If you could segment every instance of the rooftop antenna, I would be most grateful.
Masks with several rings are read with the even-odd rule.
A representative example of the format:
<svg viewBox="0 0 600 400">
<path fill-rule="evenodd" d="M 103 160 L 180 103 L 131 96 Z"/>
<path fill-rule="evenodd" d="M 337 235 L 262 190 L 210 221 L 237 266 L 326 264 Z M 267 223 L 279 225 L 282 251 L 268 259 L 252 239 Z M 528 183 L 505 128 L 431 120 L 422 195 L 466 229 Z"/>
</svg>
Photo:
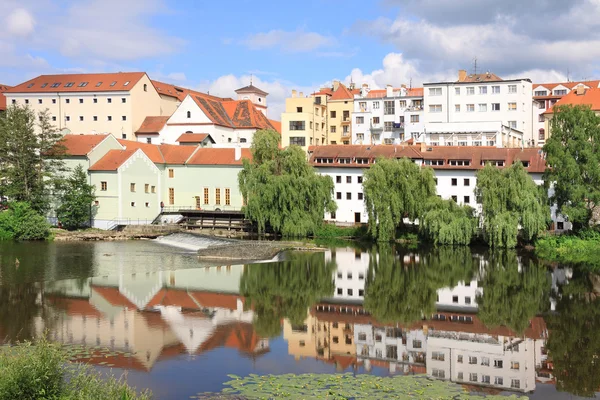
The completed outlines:
<svg viewBox="0 0 600 400">
<path fill-rule="evenodd" d="M 253 74 L 251 74 L 250 81 L 250 86 L 252 86 L 253 82 Z"/>
<path fill-rule="evenodd" d="M 473 74 L 476 75 L 477 73 L 477 58 L 476 56 L 473 60 Z"/>
<path fill-rule="evenodd" d="M 412 76 L 409 80 L 409 89 L 412 89 Z"/>
<path fill-rule="evenodd" d="M 572 81 L 570 79 L 570 71 L 568 67 L 567 70 L 567 82 L 568 82 Z"/>
</svg>

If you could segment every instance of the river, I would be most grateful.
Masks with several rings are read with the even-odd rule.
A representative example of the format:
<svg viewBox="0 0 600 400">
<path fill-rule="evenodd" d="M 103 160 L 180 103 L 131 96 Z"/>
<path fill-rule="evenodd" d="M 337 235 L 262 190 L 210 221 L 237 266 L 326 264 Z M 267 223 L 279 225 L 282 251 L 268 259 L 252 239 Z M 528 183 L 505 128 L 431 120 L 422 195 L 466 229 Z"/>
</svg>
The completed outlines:
<svg viewBox="0 0 600 400">
<path fill-rule="evenodd" d="M 89 360 L 102 372 L 126 373 L 129 384 L 152 390 L 158 399 L 183 399 L 206 391 L 219 392 L 229 375 L 348 372 L 375 375 L 422 374 L 460 384 L 476 393 L 524 394 L 535 400 L 597 396 L 600 385 L 600 367 L 595 360 L 600 354 L 600 302 L 590 295 L 588 278 L 567 267 L 550 270 L 528 256 L 513 251 L 493 252 L 463 248 L 420 249 L 396 246 L 334 247 L 323 253 L 288 253 L 277 262 L 242 265 L 213 265 L 200 263 L 188 240 L 180 237 L 183 247 L 162 241 L 43 243 L 0 243 L 0 338 L 6 342 L 31 339 L 47 332 L 49 339 L 77 348 L 106 349 L 103 357 Z"/>
</svg>

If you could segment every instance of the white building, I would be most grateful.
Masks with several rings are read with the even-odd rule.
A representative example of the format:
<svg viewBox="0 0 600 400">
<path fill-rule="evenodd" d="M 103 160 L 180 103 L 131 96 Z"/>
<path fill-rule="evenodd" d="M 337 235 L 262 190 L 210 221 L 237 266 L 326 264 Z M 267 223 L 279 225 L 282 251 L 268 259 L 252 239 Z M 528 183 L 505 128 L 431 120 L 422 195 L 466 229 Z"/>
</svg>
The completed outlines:
<svg viewBox="0 0 600 400">
<path fill-rule="evenodd" d="M 470 146 L 469 141 L 481 141 L 481 145 L 493 145 L 499 147 L 520 147 L 532 138 L 532 85 L 529 79 L 504 80 L 491 73 L 467 75 L 466 71 L 461 70 L 457 81 L 451 82 L 424 83 L 424 104 L 425 137 L 418 140 L 435 144 L 458 145 L 459 142 Z M 489 139 L 490 122 L 496 124 L 494 131 L 502 137 L 501 143 L 494 139 Z M 476 132 L 481 132 L 481 139 L 477 138 Z M 447 124 L 442 127 L 435 126 L 442 123 Z"/>
<path fill-rule="evenodd" d="M 351 248 L 336 248 L 325 253 L 325 258 L 326 262 L 335 261 L 337 265 L 337 269 L 334 273 L 334 277 L 335 290 L 333 298 L 338 300 L 364 302 L 364 296 L 365 282 L 369 266 L 369 254 L 359 249 Z"/>
<path fill-rule="evenodd" d="M 394 88 L 389 85 L 383 90 L 372 90 L 365 84 L 358 95 L 354 95 L 354 109 L 352 117 L 352 144 L 398 144 L 413 137 L 418 137 L 423 131 L 423 88 L 408 88 L 404 85 L 400 88 Z"/>
</svg>

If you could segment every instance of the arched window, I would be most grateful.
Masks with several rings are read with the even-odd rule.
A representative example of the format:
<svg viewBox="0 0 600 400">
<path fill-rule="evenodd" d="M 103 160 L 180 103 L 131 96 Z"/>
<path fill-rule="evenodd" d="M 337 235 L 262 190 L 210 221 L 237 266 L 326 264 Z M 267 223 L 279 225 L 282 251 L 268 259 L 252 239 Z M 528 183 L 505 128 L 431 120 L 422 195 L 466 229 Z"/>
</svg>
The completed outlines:
<svg viewBox="0 0 600 400">
<path fill-rule="evenodd" d="M 187 111 L 187 117 L 188 119 L 191 118 L 191 111 Z"/>
<path fill-rule="evenodd" d="M 545 130 L 544 128 L 540 128 L 539 131 L 539 140 L 545 140 Z"/>
<path fill-rule="evenodd" d="M 147 91 L 147 84 L 144 84 L 143 87 L 143 89 L 146 93 Z"/>
</svg>

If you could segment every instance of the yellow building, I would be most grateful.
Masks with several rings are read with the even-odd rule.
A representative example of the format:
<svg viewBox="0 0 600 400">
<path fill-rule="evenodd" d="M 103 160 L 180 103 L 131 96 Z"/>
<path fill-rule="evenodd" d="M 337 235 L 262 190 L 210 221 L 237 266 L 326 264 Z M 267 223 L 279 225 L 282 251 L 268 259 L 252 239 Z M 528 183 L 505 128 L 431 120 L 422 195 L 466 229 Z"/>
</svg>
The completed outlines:
<svg viewBox="0 0 600 400">
<path fill-rule="evenodd" d="M 351 143 L 352 133 L 352 122 L 351 117 L 354 107 L 354 94 L 359 93 L 352 85 L 349 89 L 342 83 L 335 81 L 332 89 L 332 93 L 327 100 L 328 122 L 328 144 L 343 144 L 347 145 Z"/>
<path fill-rule="evenodd" d="M 281 116 L 282 142 L 282 147 L 287 147 L 291 145 L 297 145 L 306 151 L 309 146 L 326 144 L 327 109 L 326 104 L 321 102 L 321 98 L 312 95 L 305 97 L 302 92 L 298 93 L 293 89 L 291 98 L 287 98 L 285 111 Z"/>
<path fill-rule="evenodd" d="M 547 133 L 546 140 L 552 136 L 551 127 L 551 121 L 556 107 L 567 105 L 575 106 L 580 105 L 588 106 L 598 115 L 600 115 L 600 88 L 586 88 L 582 85 L 578 86 L 569 93 L 560 99 L 554 106 L 543 113 L 544 117 L 544 129 Z M 540 137 L 542 137 L 542 132 L 540 132 Z"/>
</svg>

